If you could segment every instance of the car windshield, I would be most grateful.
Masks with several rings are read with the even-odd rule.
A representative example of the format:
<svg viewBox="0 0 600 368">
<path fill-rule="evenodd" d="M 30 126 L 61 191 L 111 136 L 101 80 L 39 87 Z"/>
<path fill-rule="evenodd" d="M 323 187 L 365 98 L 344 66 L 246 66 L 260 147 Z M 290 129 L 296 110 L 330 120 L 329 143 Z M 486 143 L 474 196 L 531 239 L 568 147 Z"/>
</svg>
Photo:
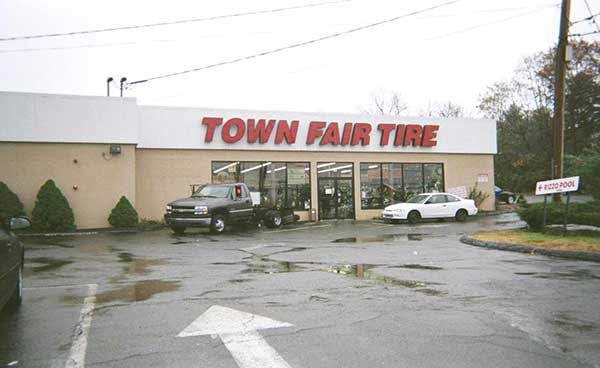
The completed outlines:
<svg viewBox="0 0 600 368">
<path fill-rule="evenodd" d="M 406 202 L 409 203 L 424 203 L 429 196 L 430 195 L 425 195 L 421 194 L 413 197 Z"/>
<path fill-rule="evenodd" d="M 193 195 L 193 197 L 198 197 L 219 198 L 227 198 L 229 195 L 231 187 L 223 185 L 208 185 L 196 191 Z"/>
</svg>

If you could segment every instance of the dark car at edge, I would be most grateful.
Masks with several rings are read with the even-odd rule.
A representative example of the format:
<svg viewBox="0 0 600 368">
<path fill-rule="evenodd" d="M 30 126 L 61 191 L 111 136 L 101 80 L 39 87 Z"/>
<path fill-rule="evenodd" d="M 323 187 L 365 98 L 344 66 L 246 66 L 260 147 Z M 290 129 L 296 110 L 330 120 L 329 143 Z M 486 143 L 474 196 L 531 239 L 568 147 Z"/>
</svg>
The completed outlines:
<svg viewBox="0 0 600 368">
<path fill-rule="evenodd" d="M 23 298 L 23 279 L 24 257 L 24 247 L 15 234 L 14 230 L 27 228 L 31 225 L 29 220 L 24 217 L 16 217 L 6 221 L 0 220 L 0 310 L 4 310 L 9 305 L 20 305 Z"/>
</svg>

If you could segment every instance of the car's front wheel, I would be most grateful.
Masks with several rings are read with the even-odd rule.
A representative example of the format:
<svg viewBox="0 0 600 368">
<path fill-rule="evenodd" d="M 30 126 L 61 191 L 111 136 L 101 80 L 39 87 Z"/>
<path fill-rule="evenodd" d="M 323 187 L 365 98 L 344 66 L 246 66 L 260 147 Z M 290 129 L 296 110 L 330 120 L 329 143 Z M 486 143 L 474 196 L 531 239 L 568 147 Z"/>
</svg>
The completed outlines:
<svg viewBox="0 0 600 368">
<path fill-rule="evenodd" d="M 462 222 L 466 221 L 468 214 L 466 210 L 462 209 L 458 210 L 455 216 L 456 221 L 461 222 Z"/>
<path fill-rule="evenodd" d="M 408 223 L 411 224 L 415 224 L 419 221 L 421 217 L 418 211 L 412 211 L 408 214 L 407 219 Z"/>
<path fill-rule="evenodd" d="M 515 197 L 513 196 L 508 196 L 506 199 L 506 203 L 509 204 L 514 204 L 515 202 Z"/>
<path fill-rule="evenodd" d="M 212 218 L 210 228 L 211 233 L 216 234 L 221 234 L 225 231 L 226 227 L 226 220 L 224 216 L 222 215 L 217 215 Z"/>
<path fill-rule="evenodd" d="M 23 265 L 22 263 L 19 267 L 17 285 L 16 285 L 11 298 L 10 303 L 11 305 L 16 306 L 21 305 L 23 300 Z"/>
</svg>

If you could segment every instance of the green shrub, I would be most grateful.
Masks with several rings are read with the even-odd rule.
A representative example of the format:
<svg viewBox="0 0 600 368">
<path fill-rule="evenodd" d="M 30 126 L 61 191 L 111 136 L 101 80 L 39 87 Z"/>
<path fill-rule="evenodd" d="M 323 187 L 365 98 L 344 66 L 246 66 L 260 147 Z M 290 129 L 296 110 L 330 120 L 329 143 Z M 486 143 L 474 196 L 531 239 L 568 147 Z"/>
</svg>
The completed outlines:
<svg viewBox="0 0 600 368">
<path fill-rule="evenodd" d="M 485 193 L 481 190 L 477 188 L 477 184 L 474 185 L 476 186 L 469 188 L 469 192 L 467 198 L 470 199 L 474 200 L 476 208 L 477 207 L 478 207 L 489 197 L 489 193 Z"/>
<path fill-rule="evenodd" d="M 569 212 L 567 218 L 567 224 L 574 224 L 596 226 L 600 227 L 600 202 L 590 202 L 586 203 L 573 203 L 569 205 Z M 531 229 L 541 229 L 543 224 L 543 213 L 544 215 L 543 203 L 538 203 L 534 204 L 527 204 L 523 206 L 517 211 L 521 219 L 526 222 Z M 564 204 L 558 204 L 550 201 L 547 206 L 547 214 L 546 225 L 564 223 Z"/>
<path fill-rule="evenodd" d="M 44 232 L 55 231 L 70 231 L 75 230 L 74 215 L 69 203 L 60 190 L 55 184 L 53 180 L 49 180 L 43 184 L 38 193 L 35 205 L 32 214 L 32 227 L 34 231 Z"/>
<path fill-rule="evenodd" d="M 22 203 L 19 199 L 17 195 L 13 192 L 10 189 L 4 182 L 0 182 L 0 221 L 9 221 L 13 217 L 24 216 L 25 214 Z"/>
<path fill-rule="evenodd" d="M 137 212 L 126 197 L 122 196 L 115 207 L 111 212 L 108 221 L 113 227 L 127 227 L 134 226 L 138 224 L 138 216 Z"/>
</svg>

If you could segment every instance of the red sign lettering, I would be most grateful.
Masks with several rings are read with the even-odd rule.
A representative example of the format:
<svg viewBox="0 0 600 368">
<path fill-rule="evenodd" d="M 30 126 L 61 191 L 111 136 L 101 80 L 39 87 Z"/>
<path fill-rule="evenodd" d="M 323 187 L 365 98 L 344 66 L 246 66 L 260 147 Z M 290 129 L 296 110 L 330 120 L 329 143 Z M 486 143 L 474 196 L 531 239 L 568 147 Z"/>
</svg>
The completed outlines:
<svg viewBox="0 0 600 368">
<path fill-rule="evenodd" d="M 306 133 L 306 145 L 333 146 L 368 146 L 371 142 L 371 134 L 379 134 L 379 146 L 384 147 L 393 144 L 394 146 L 435 147 L 437 143 L 439 125 L 433 125 L 382 123 L 377 124 L 375 133 L 373 131 L 373 125 L 365 122 L 345 122 L 341 128 L 340 122 L 310 121 Z M 207 144 L 213 142 L 215 134 L 219 128 L 222 141 L 231 144 L 239 142 L 245 137 L 248 144 L 266 144 L 271 141 L 277 146 L 284 143 L 295 144 L 300 124 L 299 120 L 256 119 L 250 118 L 245 120 L 237 117 L 230 118 L 224 122 L 224 117 L 204 117 L 201 124 L 206 127 L 204 140 Z M 575 184 L 565 183 L 566 186 Z"/>
<path fill-rule="evenodd" d="M 294 119 L 291 123 L 291 127 L 288 125 L 287 120 L 279 120 L 277 128 L 277 132 L 275 140 L 275 144 L 281 144 L 284 138 L 288 144 L 292 144 L 296 142 L 296 137 L 299 125 L 299 121 Z"/>
<path fill-rule="evenodd" d="M 243 120 L 239 118 L 232 118 L 227 121 L 224 125 L 221 131 L 221 135 L 223 140 L 227 143 L 235 143 L 239 141 L 243 136 L 245 132 L 245 124 Z M 235 134 L 231 133 L 232 128 L 235 128 Z"/>
<path fill-rule="evenodd" d="M 255 143 L 258 139 L 261 144 L 267 143 L 269 139 L 275 124 L 275 120 L 269 120 L 267 125 L 265 119 L 259 119 L 257 124 L 254 119 L 248 119 L 248 130 L 247 139 L 248 143 Z"/>
</svg>

